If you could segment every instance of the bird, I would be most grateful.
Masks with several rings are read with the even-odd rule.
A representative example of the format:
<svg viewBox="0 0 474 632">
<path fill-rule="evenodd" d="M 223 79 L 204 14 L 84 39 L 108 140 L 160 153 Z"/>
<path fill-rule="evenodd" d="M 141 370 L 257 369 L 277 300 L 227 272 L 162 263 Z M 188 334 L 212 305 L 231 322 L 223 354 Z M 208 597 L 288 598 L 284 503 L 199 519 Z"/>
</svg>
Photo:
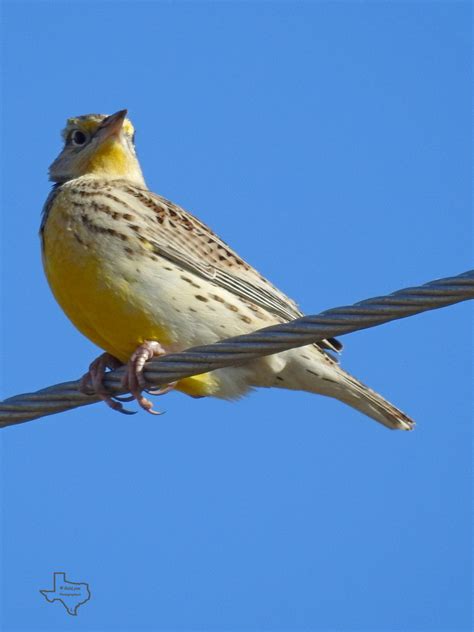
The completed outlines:
<svg viewBox="0 0 474 632">
<path fill-rule="evenodd" d="M 343 369 L 338 356 L 342 346 L 338 340 L 331 339 L 257 359 L 242 365 L 224 368 L 179 380 L 159 389 L 153 389 L 144 378 L 144 364 L 152 358 L 293 320 L 303 315 L 297 304 L 258 272 L 200 220 L 176 204 L 149 190 L 145 182 L 135 148 L 135 129 L 124 108 L 112 115 L 90 114 L 69 118 L 62 133 L 64 146 L 48 170 L 53 186 L 43 208 L 40 232 L 43 265 L 49 285 L 59 305 L 78 330 L 104 351 L 91 364 L 81 380 L 81 390 L 94 393 L 114 410 L 130 414 L 121 402 L 135 400 L 141 408 L 151 413 L 157 413 L 146 394 L 158 395 L 175 389 L 193 397 L 214 397 L 235 401 L 259 386 L 310 392 L 335 398 L 391 429 L 411 430 L 415 423 L 404 413 Z M 114 397 L 104 386 L 105 373 L 125 365 L 123 384 L 129 398 Z"/>
</svg>

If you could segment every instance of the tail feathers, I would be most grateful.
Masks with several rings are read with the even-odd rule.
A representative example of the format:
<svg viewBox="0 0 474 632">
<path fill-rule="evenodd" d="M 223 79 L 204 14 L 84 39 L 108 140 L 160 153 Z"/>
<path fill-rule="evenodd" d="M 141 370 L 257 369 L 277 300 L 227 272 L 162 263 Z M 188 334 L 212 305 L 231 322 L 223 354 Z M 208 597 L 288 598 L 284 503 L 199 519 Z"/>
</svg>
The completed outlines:
<svg viewBox="0 0 474 632">
<path fill-rule="evenodd" d="M 339 387 L 336 391 L 334 396 L 341 401 L 349 405 L 382 424 L 388 428 L 404 430 L 408 431 L 413 429 L 415 425 L 414 421 L 404 413 L 389 402 L 379 394 L 368 387 L 346 372 L 341 371 L 340 374 L 341 379 L 339 383 Z"/>
<path fill-rule="evenodd" d="M 335 398 L 391 429 L 412 430 L 415 424 L 413 420 L 377 393 L 345 371 L 335 362 L 319 352 L 316 357 L 314 353 L 318 349 L 307 347 L 291 356 L 289 361 L 276 377 L 273 385 L 282 388 L 307 391 L 324 395 Z"/>
</svg>

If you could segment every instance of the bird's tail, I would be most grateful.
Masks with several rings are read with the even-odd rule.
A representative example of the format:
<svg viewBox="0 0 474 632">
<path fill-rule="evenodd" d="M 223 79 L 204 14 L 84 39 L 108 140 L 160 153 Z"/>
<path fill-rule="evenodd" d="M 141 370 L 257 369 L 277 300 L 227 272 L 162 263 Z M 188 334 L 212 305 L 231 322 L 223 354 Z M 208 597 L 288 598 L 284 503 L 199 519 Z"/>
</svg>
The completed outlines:
<svg viewBox="0 0 474 632">
<path fill-rule="evenodd" d="M 301 353 L 291 359 L 276 379 L 275 386 L 311 392 L 321 394 L 335 398 L 356 409 L 371 418 L 391 429 L 412 430 L 415 424 L 413 420 L 379 394 L 342 369 L 337 363 L 326 357 L 322 359 L 319 351 L 318 363 L 312 354 L 305 354 L 305 347 Z"/>
<path fill-rule="evenodd" d="M 340 380 L 338 383 L 338 387 L 335 391 L 334 397 L 363 413 L 387 427 L 391 429 L 412 430 L 415 424 L 413 420 L 383 397 L 379 394 L 343 370 L 339 369 Z"/>
</svg>

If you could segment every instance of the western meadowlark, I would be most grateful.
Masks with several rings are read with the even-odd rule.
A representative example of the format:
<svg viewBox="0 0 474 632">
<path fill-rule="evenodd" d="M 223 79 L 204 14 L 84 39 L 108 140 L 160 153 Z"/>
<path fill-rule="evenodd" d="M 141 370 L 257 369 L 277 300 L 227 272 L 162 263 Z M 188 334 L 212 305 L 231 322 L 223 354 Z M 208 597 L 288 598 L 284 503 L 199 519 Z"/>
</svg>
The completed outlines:
<svg viewBox="0 0 474 632">
<path fill-rule="evenodd" d="M 102 382 L 107 369 L 127 364 L 124 385 L 143 408 L 152 412 L 152 403 L 142 395 L 148 388 L 143 376 L 144 363 L 151 357 L 241 334 L 269 325 L 288 321 L 302 315 L 296 304 L 263 277 L 199 220 L 178 206 L 151 192 L 146 186 L 135 151 L 133 126 L 123 110 L 109 116 L 93 114 L 70 118 L 63 133 L 64 147 L 50 168 L 50 178 L 55 184 L 45 204 L 40 232 L 45 272 L 56 299 L 75 326 L 105 352 L 91 364 L 82 385 L 92 386 L 102 399 L 114 409 L 126 412 L 119 401 L 106 392 Z M 390 428 L 410 430 L 413 421 L 379 395 L 342 370 L 332 352 L 340 351 L 341 343 L 332 339 L 250 362 L 243 366 L 227 368 L 181 380 L 158 392 L 174 387 L 192 396 L 212 396 L 229 399 L 238 398 L 254 387 L 277 387 L 323 394 L 340 400 Z"/>
</svg>

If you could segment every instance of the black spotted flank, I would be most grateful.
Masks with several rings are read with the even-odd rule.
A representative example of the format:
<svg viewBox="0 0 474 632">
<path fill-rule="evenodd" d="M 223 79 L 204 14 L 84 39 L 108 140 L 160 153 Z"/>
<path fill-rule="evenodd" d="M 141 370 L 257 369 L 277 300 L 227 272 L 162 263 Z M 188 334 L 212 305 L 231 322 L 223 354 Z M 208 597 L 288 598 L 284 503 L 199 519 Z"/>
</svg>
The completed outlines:
<svg viewBox="0 0 474 632">
<path fill-rule="evenodd" d="M 181 275 L 180 278 L 186 282 L 190 284 L 194 287 L 198 289 L 202 288 L 201 287 L 200 285 L 196 283 L 190 278 L 183 275 Z"/>
</svg>

